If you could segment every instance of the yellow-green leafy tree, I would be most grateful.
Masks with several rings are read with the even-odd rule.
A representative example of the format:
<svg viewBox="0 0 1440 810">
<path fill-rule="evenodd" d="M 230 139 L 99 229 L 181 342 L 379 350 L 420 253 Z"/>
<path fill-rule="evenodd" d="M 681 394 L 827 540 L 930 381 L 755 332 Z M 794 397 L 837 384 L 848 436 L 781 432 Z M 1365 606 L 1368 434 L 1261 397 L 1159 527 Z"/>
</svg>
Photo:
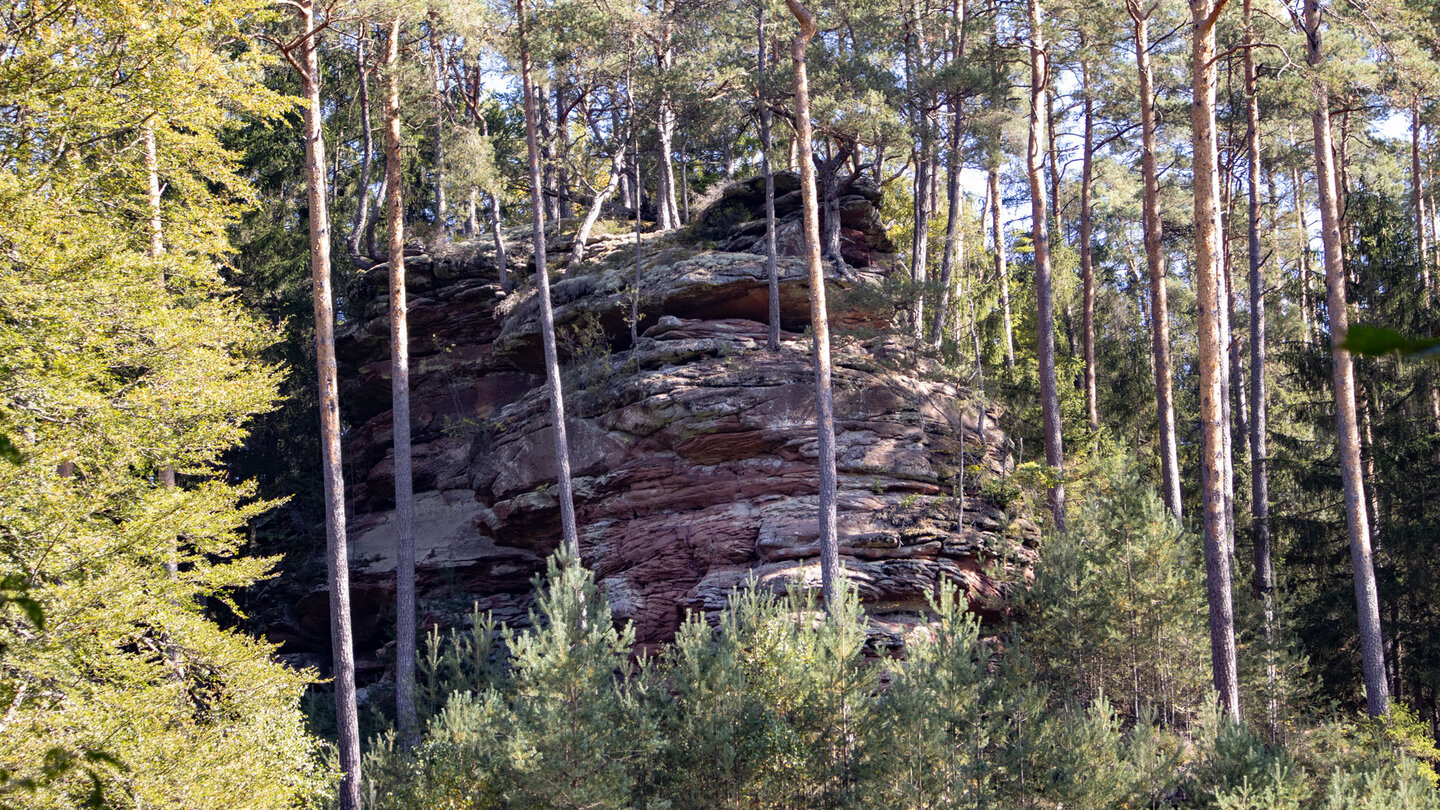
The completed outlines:
<svg viewBox="0 0 1440 810">
<path fill-rule="evenodd" d="M 298 705 L 307 677 L 274 663 L 270 646 L 214 622 L 230 591 L 267 575 L 273 561 L 242 556 L 242 526 L 270 505 L 254 499 L 252 485 L 224 477 L 220 455 L 244 440 L 248 418 L 273 406 L 277 372 L 251 359 L 270 339 L 268 330 L 234 303 L 222 276 L 227 249 L 226 232 L 248 195 L 218 134 L 240 116 L 277 116 L 288 103 L 259 85 L 260 57 L 238 35 L 264 8 L 252 0 L 81 0 L 13 3 L 4 13 L 4 59 L 0 61 L 0 430 L 9 445 L 0 465 L 0 679 L 0 807 L 292 807 L 308 801 L 327 781 Z M 152 220 L 151 173 L 160 183 L 160 228 Z M 162 485 L 165 469 L 174 469 L 180 486 Z"/>
</svg>

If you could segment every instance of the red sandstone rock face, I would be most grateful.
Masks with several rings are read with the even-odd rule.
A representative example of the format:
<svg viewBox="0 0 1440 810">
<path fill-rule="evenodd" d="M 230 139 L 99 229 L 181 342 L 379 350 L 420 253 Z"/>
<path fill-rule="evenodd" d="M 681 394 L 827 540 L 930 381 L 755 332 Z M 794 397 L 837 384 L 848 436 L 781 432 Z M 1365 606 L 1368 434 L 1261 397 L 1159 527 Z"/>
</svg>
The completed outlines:
<svg viewBox="0 0 1440 810">
<path fill-rule="evenodd" d="M 817 462 L 809 340 L 787 332 L 780 353 L 764 352 L 764 262 L 753 255 L 697 251 L 667 237 L 648 237 L 643 250 L 642 340 L 629 346 L 627 276 L 633 274 L 634 246 L 626 237 L 601 241 L 594 262 L 554 281 L 563 352 L 569 359 L 565 385 L 583 560 L 597 575 L 617 617 L 634 622 L 642 644 L 669 640 L 687 612 L 721 610 L 730 591 L 752 579 L 769 588 L 818 581 L 816 530 Z M 446 255 L 410 258 L 417 552 L 422 621 L 457 623 L 475 602 L 508 622 L 524 622 L 531 602 L 529 581 L 559 541 L 552 444 L 538 351 L 532 291 L 501 296 L 487 248 L 462 244 Z M 835 354 L 840 543 L 845 565 L 871 612 L 879 641 L 890 644 L 922 618 L 928 597 L 943 579 L 960 582 L 974 601 L 997 593 L 986 566 L 1001 553 L 1027 560 L 1039 530 L 984 498 L 976 477 L 1008 472 L 1010 441 L 969 402 L 968 394 L 892 343 L 840 335 Z M 362 656 L 383 644 L 392 608 L 395 535 L 383 264 L 352 285 L 349 320 L 338 339 L 348 430 L 345 444 L 356 615 L 378 619 L 360 624 L 357 640 Z M 833 318 L 842 325 L 875 324 L 890 315 L 847 306 L 846 291 L 880 279 L 845 267 L 833 277 Z M 294 651 L 324 647 L 324 599 L 307 597 L 296 626 L 279 633 Z M 782 316 L 787 328 L 804 329 L 808 304 L 800 267 L 789 260 L 782 263 Z M 955 484 L 962 454 L 968 481 L 962 522 Z"/>
</svg>

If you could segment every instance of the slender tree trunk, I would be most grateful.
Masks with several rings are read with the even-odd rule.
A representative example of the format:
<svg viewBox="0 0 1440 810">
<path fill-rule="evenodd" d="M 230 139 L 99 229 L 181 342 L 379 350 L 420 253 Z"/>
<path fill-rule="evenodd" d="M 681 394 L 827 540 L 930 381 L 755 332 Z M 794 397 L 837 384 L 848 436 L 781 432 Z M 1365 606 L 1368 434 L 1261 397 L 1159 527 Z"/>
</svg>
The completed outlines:
<svg viewBox="0 0 1440 810">
<path fill-rule="evenodd" d="M 399 51 L 400 21 L 397 16 L 389 25 L 386 59 L 387 85 L 386 89 L 384 146 L 386 154 L 390 345 L 396 536 L 396 712 L 400 741 L 411 747 L 420 741 L 415 701 L 416 631 L 414 507 L 410 421 L 408 329 L 404 247 L 405 236 L 401 146 Z"/>
<path fill-rule="evenodd" d="M 435 237 L 442 243 L 449 242 L 450 233 L 445 183 L 446 172 L 445 157 L 445 86 L 446 80 L 444 63 L 438 31 L 439 19 L 438 11 L 433 6 L 429 13 L 429 31 L 431 66 L 433 82 L 434 146 L 432 171 L 435 208 Z"/>
<path fill-rule="evenodd" d="M 362 145 L 360 175 L 355 214 L 352 222 L 351 233 L 347 241 L 347 252 L 353 262 L 361 256 L 361 243 L 367 230 L 370 214 L 370 188 L 374 148 L 369 99 L 369 70 L 366 63 L 365 46 L 368 36 L 368 23 L 362 22 L 358 27 L 356 60 L 359 85 L 358 97 L 360 109 L 362 136 Z"/>
<path fill-rule="evenodd" d="M 1262 263 L 1260 182 L 1261 176 L 1260 122 L 1257 86 L 1258 77 L 1254 48 L 1258 40 L 1254 30 L 1251 0 L 1244 0 L 1244 10 L 1247 47 L 1244 54 L 1245 88 L 1247 107 L 1247 249 L 1249 259 L 1251 398 L 1250 444 L 1251 460 L 1251 509 L 1254 546 L 1254 594 L 1266 602 L 1266 637 L 1268 642 L 1273 629 L 1272 591 L 1273 587 L 1268 500 L 1268 412 L 1266 370 L 1267 345 L 1265 288 Z"/>
<path fill-rule="evenodd" d="M 1317 323 L 1318 315 L 1315 310 L 1310 290 L 1310 241 L 1306 203 L 1300 168 L 1292 169 L 1292 182 L 1299 246 L 1300 305 L 1303 331 L 1303 343 L 1306 348 L 1310 347 L 1318 330 Z"/>
<path fill-rule="evenodd" d="M 940 294 L 930 338 L 931 344 L 938 349 L 941 345 L 946 321 L 951 307 L 951 290 L 955 268 L 964 265 L 964 247 L 960 224 L 964 201 L 960 183 L 963 167 L 962 150 L 964 125 L 964 98 L 957 93 L 951 101 L 951 126 L 949 134 L 946 187 L 947 207 L 946 235 L 941 269 Z M 951 6 L 954 40 L 951 62 L 957 64 L 964 58 L 966 38 L 965 27 L 967 8 L 965 0 L 955 0 Z M 978 349 L 977 343 L 977 373 L 980 373 Z"/>
<path fill-rule="evenodd" d="M 1060 232 L 1063 243 L 1064 236 L 1063 229 L 1060 224 L 1060 204 L 1061 167 L 1058 148 L 1058 128 L 1056 124 L 1055 105 L 1056 91 L 1054 85 L 1047 80 L 1045 91 L 1045 130 L 1048 143 L 1049 211 L 1055 229 Z M 1052 67 L 1047 58 L 1047 71 Z M 1073 354 L 1073 336 L 1070 342 Z"/>
<path fill-rule="evenodd" d="M 680 163 L 679 167 L 680 175 L 680 224 L 689 224 L 690 218 L 688 176 L 688 150 L 689 138 L 688 134 L 682 139 L 680 151 Z"/>
<path fill-rule="evenodd" d="M 595 195 L 583 221 L 575 236 L 569 263 L 571 267 L 578 266 L 584 258 L 586 244 L 604 206 L 614 194 L 619 185 L 624 169 L 624 156 L 627 139 L 617 139 L 615 150 L 611 160 L 610 176 L 606 185 Z"/>
<path fill-rule="evenodd" d="M 920 340 L 923 331 L 926 285 L 928 272 L 928 236 L 930 216 L 928 191 L 932 167 L 929 155 L 930 150 L 929 125 L 925 115 L 919 116 L 921 132 L 920 143 L 916 155 L 916 167 L 914 181 L 914 229 L 912 245 L 911 277 L 916 286 L 912 328 L 914 337 Z"/>
<path fill-rule="evenodd" d="M 816 389 L 819 478 L 818 515 L 823 597 L 828 611 L 838 611 L 842 571 L 839 558 L 837 533 L 835 440 L 828 325 L 824 275 L 821 252 L 814 162 L 811 155 L 812 132 L 805 50 L 817 31 L 813 16 L 799 0 L 787 0 L 787 5 L 801 28 L 791 46 L 795 75 L 797 161 L 800 165 L 803 220 L 807 265 L 811 294 L 811 312 Z"/>
<path fill-rule="evenodd" d="M 295 46 L 299 51 L 298 70 L 302 83 L 307 188 L 309 209 L 310 253 L 317 361 L 323 482 L 326 510 L 328 582 L 339 766 L 343 773 L 339 788 L 340 810 L 360 810 L 361 767 L 350 600 L 343 471 L 341 462 L 340 417 L 334 338 L 334 315 L 331 285 L 331 234 L 326 192 L 325 157 L 317 34 L 314 7 L 309 0 L 301 0 L 298 8 L 305 37 Z"/>
<path fill-rule="evenodd" d="M 946 186 L 947 206 L 946 231 L 939 284 L 939 298 L 933 319 L 929 342 L 937 349 L 941 346 L 945 324 L 951 304 L 951 290 L 955 268 L 964 262 L 963 242 L 960 230 L 960 216 L 964 201 L 961 192 L 960 178 L 962 165 L 960 152 L 962 137 L 962 101 L 957 98 L 952 103 L 952 123 L 949 135 Z"/>
<path fill-rule="evenodd" d="M 626 110 L 628 118 L 632 122 L 629 130 L 633 157 L 633 173 L 632 177 L 635 195 L 634 213 L 635 217 L 634 230 L 635 246 L 633 287 L 630 298 L 630 331 L 632 348 L 639 341 L 640 299 L 643 285 L 642 262 L 642 199 L 641 166 L 638 127 L 634 92 L 630 80 L 632 74 L 633 60 L 627 67 L 627 79 Z"/>
<path fill-rule="evenodd" d="M 1427 218 L 1421 167 L 1421 127 L 1418 91 L 1412 98 L 1411 109 L 1411 154 L 1412 200 L 1416 223 L 1416 252 L 1420 267 L 1420 274 L 1427 308 L 1433 307 L 1434 301 L 1427 227 Z M 1440 432 L 1440 387 L 1436 383 L 1432 373 L 1428 388 L 1428 401 L 1431 418 L 1437 432 Z"/>
<path fill-rule="evenodd" d="M 1082 61 L 1083 132 L 1082 176 L 1079 232 L 1082 285 L 1082 346 L 1087 414 L 1091 431 L 1099 432 L 1095 351 L 1095 281 L 1093 263 L 1092 230 L 1092 186 L 1094 137 L 1093 132 L 1093 102 L 1090 84 L 1090 66 Z"/>
<path fill-rule="evenodd" d="M 475 238 L 479 229 L 479 188 L 472 186 L 467 199 L 467 211 L 463 229 L 463 234 L 467 240 Z"/>
<path fill-rule="evenodd" d="M 1194 161 L 1194 207 L 1197 292 L 1199 316 L 1201 426 L 1202 430 L 1202 494 L 1213 679 L 1223 709 L 1232 721 L 1239 722 L 1240 714 L 1229 553 L 1232 546 L 1228 536 L 1224 479 L 1226 445 L 1224 438 L 1229 429 L 1224 416 L 1225 391 L 1222 383 L 1226 351 L 1221 339 L 1223 282 L 1219 238 L 1219 174 L 1217 157 L 1215 64 L 1216 52 L 1215 22 L 1224 0 L 1191 0 L 1193 31 L 1192 62 L 1192 130 Z"/>
<path fill-rule="evenodd" d="M 376 246 L 376 235 L 377 225 L 381 217 L 371 216 L 366 224 L 365 241 L 365 255 L 375 257 L 379 255 Z M 375 207 L 382 205 L 387 191 L 384 181 L 384 172 L 382 168 L 381 177 L 381 183 L 375 198 Z"/>
<path fill-rule="evenodd" d="M 1014 369 L 1015 361 L 1013 326 L 1009 289 L 1005 234 L 1003 228 L 1003 202 L 1000 196 L 999 175 L 999 166 L 992 166 L 989 171 L 988 181 L 992 200 L 991 207 L 992 228 L 994 244 L 994 262 L 999 284 L 1003 318 L 1003 330 L 1007 368 Z"/>
<path fill-rule="evenodd" d="M 524 0 L 516 0 L 520 40 L 520 63 L 523 95 L 525 99 L 526 136 L 532 195 L 532 235 L 535 257 L 535 272 L 547 382 L 562 526 L 562 550 L 579 563 L 580 551 L 574 504 L 563 397 L 546 260 L 546 246 L 544 228 L 544 201 L 537 129 L 537 112 L 532 83 L 529 44 L 526 34 L 529 21 Z"/>
<path fill-rule="evenodd" d="M 506 246 L 504 241 L 499 198 L 495 193 L 489 194 L 490 202 L 489 208 L 491 233 L 495 248 L 496 261 L 501 289 L 505 292 L 510 292 L 512 286 L 508 275 Z"/>
<path fill-rule="evenodd" d="M 163 212 L 156 137 L 153 127 L 148 124 L 143 127 L 143 161 L 147 178 L 147 199 L 149 242 L 147 256 L 158 265 L 164 251 Z M 179 539 L 173 535 L 170 539 L 170 546 L 164 565 L 168 577 L 174 580 L 178 575 Z M 173 491 L 177 487 L 174 466 L 167 464 L 160 467 L 158 478 L 164 490 Z M 165 271 L 161 267 L 158 282 L 162 290 L 166 283 Z"/>
<path fill-rule="evenodd" d="M 1059 398 L 1056 381 L 1053 295 L 1049 249 L 1049 228 L 1046 192 L 1043 179 L 1046 118 L 1043 108 L 1049 76 L 1049 69 L 1041 20 L 1039 0 L 1028 0 L 1031 75 L 1029 133 L 1027 156 L 1027 169 L 1032 200 L 1032 221 L 1038 313 L 1037 339 L 1046 461 L 1059 480 L 1049 493 L 1050 504 L 1057 530 L 1065 530 L 1065 496 L 1063 480 L 1063 452 Z"/>
<path fill-rule="evenodd" d="M 1250 379 L 1251 527 L 1253 542 L 1253 595 L 1263 601 L 1264 632 L 1267 660 L 1267 701 L 1266 722 L 1273 739 L 1278 718 L 1276 693 L 1277 671 L 1269 651 L 1274 639 L 1274 581 L 1272 564 L 1268 496 L 1268 399 L 1266 374 L 1267 330 L 1261 230 L 1260 180 L 1261 176 L 1260 123 L 1257 86 L 1258 76 L 1254 50 L 1258 41 L 1253 23 L 1252 0 L 1244 0 L 1245 44 L 1244 63 L 1247 110 L 1247 250 L 1249 262 L 1250 326 Z"/>
<path fill-rule="evenodd" d="M 548 75 L 542 70 L 541 77 L 544 84 L 534 87 L 535 101 L 537 108 L 537 136 L 541 153 L 543 192 L 543 210 L 546 221 L 555 222 L 559 220 L 561 215 L 559 190 L 556 177 L 557 134 L 551 115 L 551 102 L 548 86 Z"/>
<path fill-rule="evenodd" d="M 673 165 L 673 139 L 676 120 L 673 98 L 668 90 L 661 89 L 657 106 L 657 121 L 659 169 L 658 202 L 660 230 L 665 231 L 679 227 L 679 210 L 676 199 L 675 179 Z M 657 55 L 658 68 L 663 73 L 670 70 L 672 33 L 668 21 L 664 26 Z"/>
<path fill-rule="evenodd" d="M 1157 419 L 1162 481 L 1162 494 L 1165 504 L 1177 521 L 1181 520 L 1182 508 L 1178 448 L 1173 396 L 1173 381 L 1170 351 L 1169 319 L 1161 216 L 1159 209 L 1159 187 L 1156 148 L 1157 141 L 1154 85 L 1149 53 L 1148 20 L 1139 0 L 1127 3 L 1134 24 L 1142 126 L 1142 152 L 1144 240 L 1150 286 L 1150 314 L 1153 363 L 1155 368 Z"/>
<path fill-rule="evenodd" d="M 1222 417 L 1225 428 L 1222 434 L 1223 449 L 1221 457 L 1223 464 L 1222 480 L 1224 488 L 1226 530 L 1224 535 L 1227 542 L 1226 554 L 1232 565 L 1235 551 L 1235 521 L 1234 420 L 1233 395 L 1240 382 L 1233 377 L 1234 368 L 1232 362 L 1235 358 L 1233 334 L 1231 327 L 1233 298 L 1230 289 L 1230 273 L 1224 254 L 1223 224 L 1224 220 L 1223 209 L 1217 205 L 1217 267 L 1219 275 L 1217 289 L 1218 299 L 1214 308 L 1218 314 L 1221 357 L 1220 366 L 1220 381 L 1222 392 Z"/>
<path fill-rule="evenodd" d="M 842 144 L 828 159 L 814 161 L 820 193 L 820 202 L 823 208 L 821 235 L 822 258 L 839 266 L 843 261 L 841 253 L 839 199 L 838 188 L 839 184 L 838 173 L 853 152 L 849 144 Z"/>
<path fill-rule="evenodd" d="M 492 238 L 495 250 L 495 260 L 497 268 L 499 282 L 502 292 L 509 293 L 512 288 L 507 265 L 508 260 L 502 225 L 501 205 L 498 190 L 492 188 L 488 193 L 490 201 L 489 210 L 489 219 Z M 489 138 L 488 122 L 481 116 L 479 118 L 482 129 L 482 137 Z"/>
<path fill-rule="evenodd" d="M 1329 88 L 1322 76 L 1313 80 L 1315 107 L 1312 117 L 1317 180 L 1319 192 L 1336 409 L 1338 447 L 1357 605 L 1363 669 L 1369 715 L 1380 716 L 1388 712 L 1389 695 L 1385 677 L 1384 652 L 1360 457 L 1353 363 L 1343 344 L 1348 328 L 1348 317 L 1345 273 L 1341 251 L 1340 217 L 1330 123 Z M 1308 65 L 1319 68 L 1325 60 L 1320 28 L 1321 14 L 1318 0 L 1305 0 L 1304 15 Z"/>
<path fill-rule="evenodd" d="M 768 317 L 767 350 L 778 353 L 780 346 L 780 309 L 777 259 L 774 176 L 770 157 L 773 149 L 772 114 L 766 94 L 766 37 L 765 6 L 762 2 L 759 6 L 757 21 L 757 74 L 760 91 L 757 100 L 761 141 L 761 157 L 765 186 L 765 206 L 766 228 L 765 237 L 768 292 Z"/>
<path fill-rule="evenodd" d="M 558 63 L 555 68 L 555 80 L 556 155 L 555 180 L 558 192 L 557 205 L 558 219 L 570 219 L 574 217 L 574 197 L 572 185 L 570 181 L 571 145 L 569 118 L 572 109 L 568 91 L 570 87 L 569 76 Z"/>
</svg>

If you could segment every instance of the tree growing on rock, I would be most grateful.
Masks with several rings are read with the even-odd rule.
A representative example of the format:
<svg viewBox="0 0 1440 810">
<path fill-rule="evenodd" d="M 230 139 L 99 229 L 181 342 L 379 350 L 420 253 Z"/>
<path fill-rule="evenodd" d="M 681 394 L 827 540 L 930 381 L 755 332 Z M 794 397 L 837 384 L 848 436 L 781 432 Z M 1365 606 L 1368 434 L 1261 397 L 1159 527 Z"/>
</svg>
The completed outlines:
<svg viewBox="0 0 1440 810">
<path fill-rule="evenodd" d="M 580 552 L 574 505 L 563 396 L 546 259 L 544 187 L 537 134 L 538 126 L 528 33 L 530 21 L 524 0 L 516 0 L 516 26 L 519 70 L 522 82 L 526 135 L 531 184 L 532 232 L 537 290 L 554 450 L 556 460 L 559 508 L 561 512 L 562 546 L 572 560 L 580 561 Z"/>
<path fill-rule="evenodd" d="M 797 159 L 800 167 L 804 238 L 810 294 L 818 442 L 819 486 L 818 500 L 819 542 L 823 594 L 827 609 L 833 610 L 838 605 L 841 573 L 837 535 L 835 438 L 830 359 L 830 345 L 819 224 L 819 210 L 815 180 L 815 166 L 811 153 L 812 133 L 808 79 L 806 67 L 806 49 L 818 30 L 813 15 L 799 0 L 787 0 L 787 5 L 801 28 L 792 43 L 794 78 Z"/>
</svg>

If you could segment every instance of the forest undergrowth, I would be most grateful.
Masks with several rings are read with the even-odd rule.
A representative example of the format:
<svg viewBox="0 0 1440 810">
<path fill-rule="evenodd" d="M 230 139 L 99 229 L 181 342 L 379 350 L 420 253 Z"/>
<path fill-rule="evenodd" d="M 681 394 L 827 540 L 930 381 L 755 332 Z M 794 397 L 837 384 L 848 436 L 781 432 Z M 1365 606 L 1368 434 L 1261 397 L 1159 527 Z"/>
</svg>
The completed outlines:
<svg viewBox="0 0 1440 810">
<path fill-rule="evenodd" d="M 778 594 L 755 588 L 739 590 L 713 620 L 692 614 L 671 645 L 652 657 L 633 655 L 633 629 L 617 624 L 591 572 L 559 554 L 540 578 L 533 628 L 514 631 L 476 612 L 469 630 L 430 634 L 419 669 L 423 738 L 409 747 L 389 731 L 373 739 L 365 764 L 367 805 L 376 808 L 632 807 L 643 808 L 1326 808 L 1437 808 L 1435 752 L 1424 725 L 1400 706 L 1382 721 L 1312 700 L 1306 663 L 1291 641 L 1242 632 L 1250 723 L 1234 724 L 1219 710 L 1209 679 L 1203 631 L 1204 583 L 1197 538 L 1176 528 L 1158 497 L 1127 464 L 1109 466 L 1081 503 L 1068 534 L 1049 537 L 1032 586 L 1017 609 L 1025 621 L 984 627 L 954 584 L 941 584 L 932 600 L 932 622 L 911 638 L 903 657 L 873 656 L 854 586 L 830 613 L 797 587 Z"/>
</svg>

